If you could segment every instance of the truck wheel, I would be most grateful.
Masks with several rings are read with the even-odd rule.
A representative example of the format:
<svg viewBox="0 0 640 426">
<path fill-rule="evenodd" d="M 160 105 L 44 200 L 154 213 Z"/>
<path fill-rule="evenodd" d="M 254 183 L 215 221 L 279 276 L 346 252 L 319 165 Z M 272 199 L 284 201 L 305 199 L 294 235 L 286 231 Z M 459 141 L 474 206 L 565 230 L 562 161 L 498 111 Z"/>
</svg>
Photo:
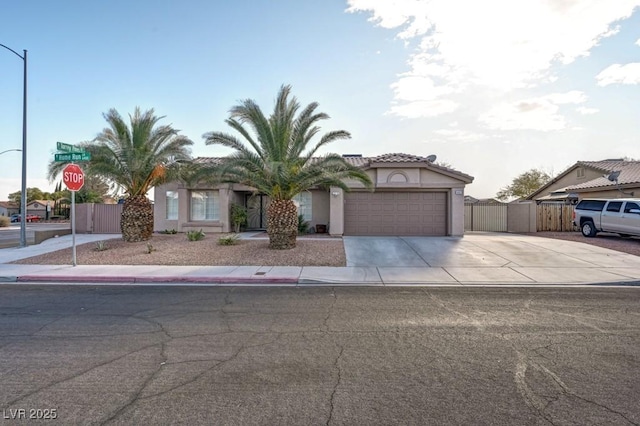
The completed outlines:
<svg viewBox="0 0 640 426">
<path fill-rule="evenodd" d="M 591 221 L 586 221 L 581 225 L 581 229 L 582 233 L 585 237 L 593 237 L 595 236 L 597 231 L 596 230 L 593 222 Z"/>
</svg>

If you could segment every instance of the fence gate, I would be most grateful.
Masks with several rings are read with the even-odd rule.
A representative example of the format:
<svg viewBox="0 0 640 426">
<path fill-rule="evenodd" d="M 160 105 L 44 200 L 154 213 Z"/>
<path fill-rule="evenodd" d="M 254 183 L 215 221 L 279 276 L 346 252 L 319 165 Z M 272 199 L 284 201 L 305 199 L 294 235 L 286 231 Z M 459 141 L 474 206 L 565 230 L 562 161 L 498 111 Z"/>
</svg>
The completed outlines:
<svg viewBox="0 0 640 426">
<path fill-rule="evenodd" d="M 100 234 L 117 234 L 121 233 L 120 222 L 123 206 L 122 204 L 95 204 L 93 214 L 93 233 Z"/>
<path fill-rule="evenodd" d="M 561 203 L 542 203 L 537 206 L 537 231 L 541 232 L 542 231 L 573 231 L 576 229 L 573 225 L 573 216 L 574 206 Z"/>
<path fill-rule="evenodd" d="M 480 231 L 503 232 L 507 232 L 507 204 L 501 203 L 465 203 L 465 231 Z"/>
</svg>

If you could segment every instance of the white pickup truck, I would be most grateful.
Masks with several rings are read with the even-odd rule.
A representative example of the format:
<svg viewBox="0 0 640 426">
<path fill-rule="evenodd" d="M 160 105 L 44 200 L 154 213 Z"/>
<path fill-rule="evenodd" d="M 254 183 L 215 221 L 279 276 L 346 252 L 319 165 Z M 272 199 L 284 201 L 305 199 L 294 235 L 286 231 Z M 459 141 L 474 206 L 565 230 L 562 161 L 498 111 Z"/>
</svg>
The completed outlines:
<svg viewBox="0 0 640 426">
<path fill-rule="evenodd" d="M 583 199 L 576 205 L 573 215 L 573 223 L 581 229 L 582 234 L 586 237 L 593 237 L 599 232 L 608 232 L 617 233 L 624 237 L 631 236 L 640 236 L 640 199 Z"/>
</svg>

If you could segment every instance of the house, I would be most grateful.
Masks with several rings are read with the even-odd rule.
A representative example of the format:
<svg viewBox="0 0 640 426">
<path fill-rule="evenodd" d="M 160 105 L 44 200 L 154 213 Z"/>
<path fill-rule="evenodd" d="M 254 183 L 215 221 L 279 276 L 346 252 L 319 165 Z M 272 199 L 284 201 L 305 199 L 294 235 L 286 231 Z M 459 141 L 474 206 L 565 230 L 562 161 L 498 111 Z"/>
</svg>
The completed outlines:
<svg viewBox="0 0 640 426">
<path fill-rule="evenodd" d="M 0 216 L 3 216 L 8 217 L 19 212 L 19 206 L 15 203 L 8 201 L 0 201 Z"/>
<path fill-rule="evenodd" d="M 33 200 L 27 204 L 27 214 L 32 215 L 36 215 L 44 219 L 47 217 L 47 207 L 48 205 L 50 210 L 55 202 L 48 200 Z"/>
<path fill-rule="evenodd" d="M 461 236 L 464 231 L 464 186 L 473 182 L 473 177 L 450 168 L 434 164 L 429 158 L 408 154 L 395 153 L 371 157 L 363 157 L 359 155 L 344 155 L 346 161 L 365 170 L 374 184 L 373 191 L 367 190 L 359 181 L 345 181 L 351 191 L 345 193 L 341 188 L 314 188 L 300 194 L 294 199 L 300 212 L 313 228 L 321 230 L 323 224 L 331 235 L 446 235 Z M 202 229 L 206 232 L 229 232 L 233 229 L 229 219 L 230 206 L 235 203 L 247 207 L 248 213 L 247 229 L 265 229 L 268 197 L 262 194 L 255 194 L 252 188 L 238 184 L 198 185 L 191 187 L 179 182 L 172 182 L 154 188 L 154 230 L 174 229 L 183 232 Z M 217 163 L 221 158 L 197 158 L 195 163 Z"/>
<path fill-rule="evenodd" d="M 640 196 L 640 161 L 617 159 L 610 159 L 598 161 L 579 161 L 532 194 L 526 199 L 538 202 L 557 202 L 574 203 L 583 198 L 619 198 Z"/>
</svg>

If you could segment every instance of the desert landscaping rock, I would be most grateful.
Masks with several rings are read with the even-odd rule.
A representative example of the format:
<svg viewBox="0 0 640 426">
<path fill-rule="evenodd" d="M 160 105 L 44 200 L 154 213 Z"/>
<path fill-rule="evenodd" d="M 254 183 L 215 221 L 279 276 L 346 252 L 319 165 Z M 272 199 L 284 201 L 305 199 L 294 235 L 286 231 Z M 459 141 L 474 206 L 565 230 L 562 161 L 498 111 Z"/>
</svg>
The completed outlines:
<svg viewBox="0 0 640 426">
<path fill-rule="evenodd" d="M 188 241 L 184 235 L 176 235 L 155 235 L 147 242 L 137 242 L 131 243 L 120 240 L 106 240 L 107 249 L 103 251 L 96 251 L 96 243 L 83 244 L 77 247 L 77 257 L 79 265 L 183 265 L 187 266 L 250 265 L 275 266 L 346 266 L 346 259 L 342 239 L 328 239 L 298 240 L 296 248 L 284 250 L 268 249 L 269 240 L 239 240 L 236 245 L 228 246 L 217 245 L 218 235 L 208 236 L 202 241 Z M 61 250 L 12 262 L 18 264 L 68 265 L 71 255 L 71 248 Z M 153 249 L 150 254 L 147 243 L 150 243 Z"/>
</svg>

